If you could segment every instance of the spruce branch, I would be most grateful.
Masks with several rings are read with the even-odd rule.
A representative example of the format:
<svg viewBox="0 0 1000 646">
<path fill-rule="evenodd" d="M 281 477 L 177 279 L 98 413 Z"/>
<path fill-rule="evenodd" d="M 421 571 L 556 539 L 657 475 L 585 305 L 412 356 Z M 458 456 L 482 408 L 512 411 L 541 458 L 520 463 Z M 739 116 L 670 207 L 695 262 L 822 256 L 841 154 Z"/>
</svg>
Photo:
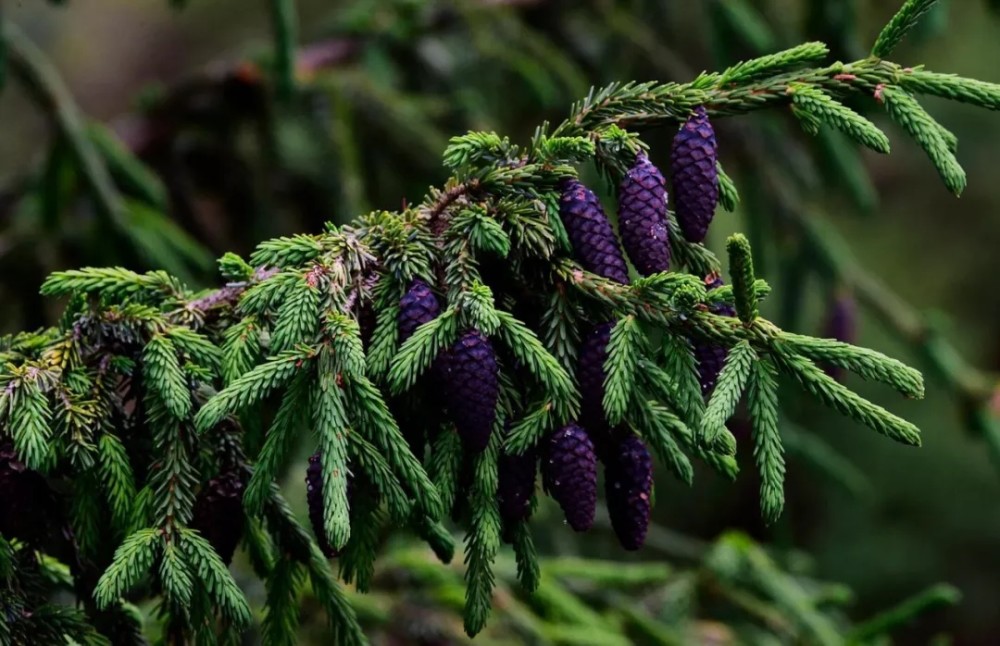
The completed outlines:
<svg viewBox="0 0 1000 646">
<path fill-rule="evenodd" d="M 308 572 L 315 596 L 327 610 L 341 643 L 361 642 L 361 629 L 318 546 L 291 516 L 273 484 L 301 432 L 316 429 L 323 456 L 323 523 L 318 534 L 347 549 L 341 571 L 363 588 L 374 585 L 373 565 L 378 532 L 395 525 L 409 526 L 446 557 L 452 546 L 435 520 L 451 507 L 466 530 L 466 631 L 481 631 L 506 576 L 496 564 L 502 537 L 515 541 L 516 575 L 577 632 L 615 637 L 604 620 L 540 570 L 525 520 L 506 526 L 498 501 L 500 453 L 521 454 L 539 447 L 549 433 L 578 414 L 580 395 L 571 377 L 581 327 L 616 320 L 607 348 L 601 407 L 614 427 L 624 421 L 650 443 L 661 462 L 689 483 L 693 470 L 684 449 L 732 477 L 736 474 L 735 441 L 724 427 L 745 392 L 754 422 L 755 457 L 763 476 L 762 506 L 768 519 L 780 511 L 783 464 L 773 363 L 821 401 L 902 442 L 919 443 L 917 429 L 825 376 L 813 361 L 836 363 L 916 397 L 923 388 L 919 374 L 877 353 L 785 333 L 759 316 L 758 301 L 770 291 L 755 275 L 747 238 L 735 235 L 728 244 L 733 287 L 705 291 L 720 263 L 705 246 L 684 240 L 676 214 L 660 213 L 681 271 L 656 273 L 629 281 L 572 259 L 571 229 L 560 208 L 562 186 L 589 160 L 616 181 L 646 147 L 632 128 L 673 125 L 701 105 L 713 116 L 741 114 L 775 105 L 795 105 L 810 127 L 828 122 L 879 150 L 889 148 L 883 135 L 839 100 L 859 95 L 884 100 L 894 119 L 929 152 L 951 189 L 961 188 L 953 138 L 926 114 L 909 92 L 925 91 L 991 104 L 989 88 L 956 89 L 957 81 L 926 77 L 877 58 L 814 69 L 826 47 L 808 44 L 682 83 L 625 84 L 592 91 L 551 134 L 545 126 L 523 147 L 488 132 L 453 139 L 445 160 L 455 176 L 412 209 L 375 213 L 323 233 L 277 239 L 261 244 L 248 263 L 230 254 L 219 263 L 230 285 L 196 294 L 166 273 L 92 269 L 54 274 L 42 289 L 49 295 L 75 295 L 64 329 L 3 350 L 15 366 L 3 377 L 10 433 L 30 464 L 42 469 L 51 417 L 57 418 L 54 446 L 91 414 L 77 393 L 93 391 L 130 426 L 148 428 L 156 458 L 131 510 L 122 498 L 140 469 L 127 469 L 130 452 L 99 425 L 92 435 L 107 454 L 92 485 L 107 487 L 118 530 L 129 513 L 145 522 L 123 542 L 99 597 L 109 604 L 147 575 L 164 589 L 174 632 L 186 621 L 207 627 L 212 605 L 227 623 L 245 625 L 250 613 L 212 545 L 188 528 L 200 475 L 230 468 L 249 478 L 243 507 L 266 515 L 268 537 L 257 536 L 256 560 L 268 583 L 267 635 L 281 644 L 295 633 L 294 604 Z M 466 455 L 450 423 L 433 418 L 429 467 L 424 469 L 425 438 L 411 436 L 393 395 L 438 387 L 437 359 L 450 352 L 461 331 L 503 341 L 489 412 L 498 418 L 484 452 Z M 719 578 L 741 571 L 788 616 L 790 632 L 832 643 L 833 629 L 789 578 L 772 577 L 775 565 L 735 540 L 718 554 Z M 276 416 L 250 462 L 231 444 L 206 451 L 229 415 L 258 415 L 276 390 L 284 395 Z M 444 310 L 399 344 L 402 295 L 417 277 L 434 283 L 429 299 Z M 706 406 L 691 344 L 709 341 L 728 356 Z M 287 101 L 293 94 L 291 32 L 279 24 L 279 77 Z M 881 46 L 890 47 L 921 13 L 921 3 L 909 2 Z M 356 506 L 347 494 L 347 473 L 357 475 L 365 487 Z M 473 467 L 468 505 L 462 493 L 462 462 Z M 739 198 L 724 174 L 720 189 L 729 208 Z M 535 626 L 533 635 L 558 635 L 558 627 Z M 522 367 L 534 376 L 526 386 L 515 381 Z M 618 254 L 613 232 L 602 252 Z M 375 330 L 365 330 L 365 316 L 374 310 Z M 440 412 L 432 401 L 415 410 Z M 69 403 L 52 414 L 56 397 Z M 721 314 L 734 303 L 738 318 Z"/>
<path fill-rule="evenodd" d="M 880 33 L 873 46 L 871 52 L 872 56 L 881 58 L 891 53 L 894 48 L 917 23 L 922 16 L 933 8 L 938 0 L 907 0 Z"/>
<path fill-rule="evenodd" d="M 778 399 L 776 371 L 769 361 L 762 361 L 755 364 L 751 373 L 748 388 L 748 404 L 753 430 L 754 456 L 761 479 L 761 490 L 760 494 L 762 515 L 767 522 L 773 522 L 780 516 L 784 503 L 784 480 L 785 470 L 782 440 L 779 430 Z"/>
</svg>

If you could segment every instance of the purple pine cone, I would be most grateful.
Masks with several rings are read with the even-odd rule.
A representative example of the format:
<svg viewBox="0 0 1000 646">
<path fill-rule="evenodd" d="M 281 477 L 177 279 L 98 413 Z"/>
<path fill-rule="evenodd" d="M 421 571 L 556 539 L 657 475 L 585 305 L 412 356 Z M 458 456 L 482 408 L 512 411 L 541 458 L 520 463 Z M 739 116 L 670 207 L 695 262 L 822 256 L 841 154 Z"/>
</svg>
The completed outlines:
<svg viewBox="0 0 1000 646">
<path fill-rule="evenodd" d="M 235 470 L 224 473 L 209 481 L 199 493 L 195 502 L 191 527 L 199 531 L 208 541 L 227 565 L 231 563 L 235 551 L 244 531 L 244 519 L 242 502 L 245 485 Z"/>
<path fill-rule="evenodd" d="M 440 356 L 439 363 L 442 378 L 445 382 L 444 397 L 452 420 L 467 452 L 479 453 L 487 447 L 495 420 L 499 394 L 498 367 L 496 355 L 490 340 L 478 330 L 473 329 L 464 333 L 448 351 Z"/>
<path fill-rule="evenodd" d="M 317 451 L 310 458 L 306 473 L 307 497 L 308 512 L 311 525 L 319 547 L 324 555 L 328 558 L 340 556 L 340 551 L 331 545 L 326 535 L 324 523 L 323 478 L 321 453 Z M 353 476 L 348 475 L 347 490 L 348 500 L 352 497 L 354 482 Z"/>
<path fill-rule="evenodd" d="M 418 278 L 412 281 L 408 290 L 400 300 L 400 311 L 398 316 L 399 334 L 399 342 L 403 343 L 413 335 L 418 327 L 436 318 L 440 313 L 440 306 L 436 296 L 426 282 Z M 407 411 L 399 400 L 390 401 L 390 408 L 414 455 L 421 459 L 424 451 L 426 420 L 416 418 Z M 432 408 L 440 408 L 439 400 L 432 388 L 426 397 L 432 401 Z M 432 382 L 438 378 L 436 362 L 428 376 Z"/>
<path fill-rule="evenodd" d="M 651 496 L 653 480 L 652 459 L 646 446 L 637 435 L 629 435 L 616 448 L 612 457 L 607 463 L 605 471 L 606 499 L 612 526 L 621 544 L 626 550 L 633 551 L 638 550 L 644 543 L 649 525 L 651 506 Z"/>
<path fill-rule="evenodd" d="M 847 291 L 839 291 L 835 296 L 830 304 L 824 328 L 824 336 L 846 343 L 854 343 L 857 333 L 857 305 L 851 293 Z M 844 370 L 838 366 L 827 365 L 823 368 L 827 374 L 838 381 L 844 378 Z"/>
<path fill-rule="evenodd" d="M 605 365 L 608 356 L 607 349 L 614 323 L 604 323 L 594 327 L 584 339 L 579 352 L 577 374 L 581 398 L 581 419 L 590 436 L 594 442 L 599 455 L 604 456 L 612 443 L 612 433 L 603 408 L 603 400 L 605 391 L 604 384 L 606 378 Z"/>
<path fill-rule="evenodd" d="M 546 489 L 562 508 L 568 523 L 575 531 L 581 532 L 588 530 L 594 522 L 597 496 L 597 460 L 593 443 L 585 431 L 578 425 L 571 423 L 552 435 L 548 443 L 542 469 L 543 483 Z"/>
<path fill-rule="evenodd" d="M 529 516 L 531 509 L 531 499 L 535 489 L 535 482 L 537 470 L 537 453 L 533 448 L 520 455 L 509 455 L 505 453 L 500 456 L 498 464 L 498 476 L 499 482 L 498 489 L 499 507 L 502 520 L 508 526 L 524 520 Z"/>
<path fill-rule="evenodd" d="M 566 230 L 575 253 L 585 269 L 608 279 L 625 284 L 629 282 L 627 266 L 613 230 L 596 195 L 576 179 L 569 179 L 563 185 L 563 190 L 560 200 L 560 216 Z"/>
<path fill-rule="evenodd" d="M 688 241 L 697 243 L 703 241 L 714 215 L 719 196 L 716 137 L 704 107 L 700 105 L 678 132 L 673 142 L 671 166 L 676 215 L 683 234 Z"/>
<path fill-rule="evenodd" d="M 668 239 L 667 208 L 667 197 L 664 177 L 643 152 L 639 153 L 633 166 L 622 180 L 619 191 L 619 228 L 624 249 L 641 275 L 648 275 L 669 270 L 670 250 Z"/>
<path fill-rule="evenodd" d="M 399 324 L 399 340 L 401 344 L 411 337 L 418 327 L 436 318 L 440 313 L 440 306 L 436 297 L 427 283 L 420 279 L 414 279 L 409 288 L 400 301 L 400 310 L 398 318 Z"/>
<path fill-rule="evenodd" d="M 694 355 L 696 360 L 699 378 L 703 395 L 707 399 L 714 390 L 719 375 L 728 355 L 728 350 L 723 346 L 704 340 L 694 340 L 693 345 Z M 735 309 L 729 305 L 716 305 L 709 310 L 718 315 L 732 317 L 736 316 Z M 721 287 L 724 283 L 720 276 L 716 274 L 711 274 L 705 278 L 706 289 L 713 290 Z"/>
<path fill-rule="evenodd" d="M 824 329 L 824 336 L 846 343 L 853 343 L 856 338 L 857 330 L 857 305 L 851 293 L 843 291 L 836 294 L 830 305 Z"/>
</svg>

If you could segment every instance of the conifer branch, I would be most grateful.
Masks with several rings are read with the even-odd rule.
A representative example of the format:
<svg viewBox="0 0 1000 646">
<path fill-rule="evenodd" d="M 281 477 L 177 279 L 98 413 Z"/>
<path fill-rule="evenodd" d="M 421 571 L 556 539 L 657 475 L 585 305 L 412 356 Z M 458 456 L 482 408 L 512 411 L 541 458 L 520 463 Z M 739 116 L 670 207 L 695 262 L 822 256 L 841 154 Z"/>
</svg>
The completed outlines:
<svg viewBox="0 0 1000 646">
<path fill-rule="evenodd" d="M 454 548 L 437 520 L 450 509 L 465 533 L 465 630 L 481 632 L 508 575 L 497 566 L 503 540 L 515 544 L 514 576 L 572 627 L 614 641 L 603 620 L 540 568 L 529 531 L 539 450 L 546 490 L 558 500 L 575 530 L 586 530 L 594 519 L 598 457 L 606 464 L 611 527 L 627 550 L 640 546 L 648 531 L 653 474 L 651 451 L 684 482 L 692 482 L 692 455 L 732 478 L 737 470 L 735 437 L 724 427 L 745 394 L 753 422 L 754 456 L 762 476 L 762 510 L 769 521 L 781 511 L 784 466 L 775 374 L 779 369 L 820 401 L 898 441 L 919 445 L 918 429 L 825 375 L 815 362 L 833 363 L 917 398 L 924 392 L 919 373 L 876 352 L 784 332 L 759 316 L 769 287 L 755 276 L 749 242 L 740 234 L 729 239 L 731 287 L 719 285 L 719 261 L 701 242 L 719 200 L 733 208 L 739 196 L 715 158 L 716 138 L 708 118 L 792 105 L 809 130 L 832 125 L 879 151 L 888 151 L 887 138 L 840 100 L 858 96 L 884 102 L 894 120 L 928 152 L 949 188 L 960 191 L 965 177 L 954 156 L 956 140 L 925 112 L 912 93 L 940 94 L 995 109 L 993 88 L 900 67 L 881 59 L 930 4 L 911 0 L 883 33 L 872 58 L 817 68 L 827 49 L 815 42 L 736 65 L 720 74 L 704 74 L 689 83 L 630 83 L 593 90 L 552 132 L 544 125 L 522 146 L 491 132 L 453 138 L 444 159 L 454 176 L 413 208 L 369 214 L 350 225 L 266 241 L 246 261 L 230 253 L 219 263 L 228 286 L 197 294 L 165 272 L 138 273 L 116 268 L 58 272 L 45 281 L 44 294 L 73 297 L 59 329 L 5 340 L 1 430 L 29 470 L 66 469 L 109 502 L 116 535 L 88 528 L 87 545 L 105 538 L 122 541 L 94 593 L 103 608 L 148 577 L 165 600 L 167 631 L 178 639 L 201 635 L 218 619 L 235 628 L 250 622 L 249 606 L 227 571 L 223 547 L 199 521 L 199 506 L 238 501 L 236 538 L 250 530 L 255 565 L 266 581 L 269 607 L 264 634 L 277 643 L 289 643 L 296 630 L 295 602 L 307 579 L 330 618 L 339 643 L 361 643 L 361 629 L 325 558 L 341 551 L 341 574 L 362 589 L 375 585 L 376 544 L 382 530 L 412 529 L 446 562 Z M 706 568 L 743 607 L 767 616 L 744 586 L 769 598 L 791 638 L 836 644 L 838 627 L 806 600 L 800 585 L 748 541 L 731 535 L 708 554 Z M 314 539 L 296 522 L 274 484 L 300 436 L 311 427 L 320 447 L 307 472 Z M 663 175 L 650 164 L 636 129 L 683 124 L 675 142 L 675 211 L 667 211 Z M 621 238 L 638 276 L 633 277 L 599 199 L 578 180 L 578 166 L 592 161 L 619 189 Z M 292 4 L 276 0 L 276 79 L 284 102 L 295 95 Z M 232 425 L 269 409 L 279 403 L 269 428 Z M 89 477 L 79 455 L 92 443 L 100 448 L 99 468 Z M 659 627 L 629 615 L 646 636 L 663 634 Z M 528 622 L 534 635 L 559 635 L 559 628 Z M 531 469 L 512 479 L 507 458 Z"/>
</svg>

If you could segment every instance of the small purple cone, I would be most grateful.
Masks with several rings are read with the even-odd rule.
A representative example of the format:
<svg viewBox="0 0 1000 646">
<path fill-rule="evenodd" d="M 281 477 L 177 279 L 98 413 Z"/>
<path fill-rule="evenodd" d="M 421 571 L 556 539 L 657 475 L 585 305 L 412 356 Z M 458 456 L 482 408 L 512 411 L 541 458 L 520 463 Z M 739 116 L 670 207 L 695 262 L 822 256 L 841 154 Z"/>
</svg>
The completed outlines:
<svg viewBox="0 0 1000 646">
<path fill-rule="evenodd" d="M 578 425 L 571 423 L 552 435 L 548 442 L 542 466 L 543 482 L 546 489 L 562 508 L 568 523 L 575 531 L 581 532 L 588 530 L 594 522 L 597 496 L 597 460 L 593 443 L 585 431 Z"/>
<path fill-rule="evenodd" d="M 671 158 L 672 179 L 676 213 L 681 230 L 688 241 L 698 243 L 704 240 L 715 212 L 719 196 L 717 161 L 717 143 L 715 134 L 704 107 L 700 105 L 681 127 L 674 139 Z"/>
<path fill-rule="evenodd" d="M 649 525 L 651 506 L 651 496 L 653 480 L 652 459 L 646 446 L 637 435 L 628 435 L 616 448 L 611 459 L 607 462 L 605 472 L 606 499 L 612 526 L 623 548 L 630 551 L 638 550 L 644 543 Z"/>
<path fill-rule="evenodd" d="M 440 305 L 434 293 L 426 282 L 418 278 L 412 281 L 408 290 L 400 300 L 400 309 L 398 317 L 399 333 L 399 343 L 403 343 L 413 335 L 418 327 L 436 318 L 440 313 Z M 420 459 L 424 453 L 426 420 L 416 418 L 406 410 L 399 400 L 391 400 L 389 405 L 394 417 L 412 452 Z M 440 409 L 439 400 L 432 385 L 431 391 L 426 397 L 433 400 L 431 408 Z M 438 378 L 437 364 L 432 367 L 428 377 L 432 382 Z"/>
<path fill-rule="evenodd" d="M 614 323 L 605 323 L 596 326 L 587 334 L 580 348 L 578 358 L 577 377 L 581 398 L 581 419 L 588 433 L 594 441 L 598 453 L 603 456 L 610 445 L 611 430 L 602 405 L 605 391 L 604 384 L 606 378 L 605 365 L 608 355 L 607 349 Z"/>
<path fill-rule="evenodd" d="M 619 230 L 626 253 L 640 274 L 645 276 L 669 270 L 670 250 L 668 238 L 667 199 L 664 177 L 643 152 L 639 153 L 633 166 L 622 180 L 619 191 Z"/>
<path fill-rule="evenodd" d="M 199 493 L 195 502 L 191 527 L 199 531 L 213 547 L 226 565 L 230 564 L 244 530 L 244 519 L 242 502 L 245 485 L 237 472 L 230 470 L 209 481 Z"/>
<path fill-rule="evenodd" d="M 400 310 L 398 318 L 399 326 L 399 340 L 401 344 L 411 337 L 418 327 L 436 318 L 440 313 L 440 306 L 436 297 L 427 283 L 420 279 L 414 279 L 409 288 L 400 301 Z"/>
<path fill-rule="evenodd" d="M 694 340 L 693 345 L 694 355 L 696 360 L 700 384 L 704 398 L 708 399 L 714 390 L 718 378 L 729 352 L 725 347 L 705 340 Z M 717 305 L 710 310 L 715 314 L 723 316 L 735 317 L 736 313 L 734 307 L 727 305 Z M 720 276 L 713 274 L 706 277 L 705 282 L 707 289 L 712 290 L 719 288 L 724 284 Z"/>
<path fill-rule="evenodd" d="M 564 181 L 560 204 L 560 216 L 577 258 L 586 270 L 617 282 L 625 284 L 629 282 L 627 265 L 613 230 L 596 195 L 576 179 L 572 179 Z"/>
<path fill-rule="evenodd" d="M 473 329 L 464 333 L 448 351 L 440 356 L 439 362 L 441 375 L 446 386 L 444 395 L 449 413 L 466 451 L 474 454 L 482 452 L 488 445 L 495 419 L 499 393 L 498 366 L 495 352 L 489 339 L 478 330 Z"/>
<path fill-rule="evenodd" d="M 376 327 L 377 321 L 377 317 L 371 303 L 366 303 L 360 310 L 357 315 L 357 320 L 363 347 L 368 352 Z"/>
<path fill-rule="evenodd" d="M 47 528 L 47 520 L 51 512 L 52 494 L 44 477 L 40 474 L 27 468 L 19 459 L 11 441 L 1 441 L 0 446 L 0 506 L 0 533 L 8 538 L 17 538 L 27 543 L 35 545 L 44 539 Z"/>
<path fill-rule="evenodd" d="M 852 343 L 856 340 L 857 332 L 857 305 L 852 294 L 845 290 L 839 290 L 830 303 L 824 328 L 824 336 L 845 343 Z M 833 378 L 839 381 L 844 378 L 844 370 L 836 366 L 829 365 L 824 367 L 825 372 Z"/>
<path fill-rule="evenodd" d="M 511 526 L 528 518 L 531 510 L 531 500 L 535 490 L 535 482 L 537 471 L 537 451 L 533 448 L 520 455 L 509 455 L 504 453 L 500 456 L 498 464 L 498 476 L 499 480 L 498 491 L 499 506 L 501 517 L 505 525 Z"/>
<path fill-rule="evenodd" d="M 309 459 L 306 475 L 308 513 L 315 537 L 322 553 L 328 558 L 340 556 L 340 551 L 331 545 L 326 535 L 324 522 L 323 478 L 321 453 L 317 451 Z M 347 493 L 349 501 L 352 496 L 354 482 L 353 477 L 349 476 L 347 484 Z"/>
</svg>

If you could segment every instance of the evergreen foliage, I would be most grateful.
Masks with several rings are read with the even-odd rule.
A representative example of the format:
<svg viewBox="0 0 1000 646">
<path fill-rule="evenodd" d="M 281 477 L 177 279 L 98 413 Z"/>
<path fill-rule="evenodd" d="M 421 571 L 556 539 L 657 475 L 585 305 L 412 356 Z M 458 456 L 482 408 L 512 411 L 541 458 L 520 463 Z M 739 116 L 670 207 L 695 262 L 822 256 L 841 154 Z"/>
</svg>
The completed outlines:
<svg viewBox="0 0 1000 646">
<path fill-rule="evenodd" d="M 685 237 L 684 213 L 668 213 L 671 269 L 632 278 L 594 187 L 583 186 L 579 169 L 592 164 L 617 187 L 639 156 L 683 122 L 739 115 L 770 107 L 790 107 L 810 133 L 833 127 L 879 152 L 888 152 L 887 137 L 847 105 L 848 99 L 881 102 L 903 130 L 926 150 L 949 190 L 961 194 L 966 178 L 954 155 L 955 139 L 925 111 L 913 94 L 937 95 L 996 110 L 1000 89 L 985 83 L 903 67 L 883 59 L 934 1 L 909 0 L 880 35 L 869 58 L 819 67 L 828 50 L 815 42 L 702 75 L 687 83 L 622 83 L 594 89 L 556 126 L 541 125 L 532 141 L 519 145 L 492 132 L 453 137 L 443 155 L 452 178 L 399 212 L 377 211 L 319 233 L 266 240 L 246 260 L 229 253 L 219 262 L 226 286 L 196 291 L 168 272 L 93 268 L 55 272 L 42 286 L 42 294 L 67 300 L 60 326 L 1 339 L 0 438 L 14 448 L 0 468 L 15 464 L 40 479 L 76 486 L 71 513 L 45 497 L 43 513 L 65 524 L 61 537 L 4 526 L 0 543 L 0 639 L 35 633 L 83 643 L 107 643 L 120 621 L 138 631 L 131 600 L 156 600 L 156 623 L 170 642 L 233 641 L 254 622 L 253 611 L 207 531 L 198 529 L 197 498 L 225 476 L 246 484 L 239 530 L 268 596 L 262 631 L 269 643 L 295 643 L 298 598 L 309 590 L 328 614 L 338 644 L 364 643 L 357 604 L 337 581 L 325 554 L 339 553 L 339 575 L 363 591 L 375 585 L 381 536 L 411 531 L 447 563 L 456 548 L 444 520 L 449 511 L 464 535 L 464 627 L 469 636 L 485 630 L 500 586 L 516 578 L 554 622 L 523 627 L 554 642 L 617 643 L 612 622 L 581 603 L 560 579 L 576 576 L 625 589 L 644 582 L 641 571 L 555 563 L 550 573 L 531 543 L 531 515 L 506 519 L 500 494 L 506 459 L 539 454 L 597 490 L 594 445 L 584 429 L 603 422 L 621 450 L 607 466 L 628 488 L 629 509 L 610 515 L 626 547 L 636 549 L 645 539 L 652 485 L 649 446 L 661 464 L 691 486 L 694 459 L 735 478 L 737 450 L 751 451 L 761 475 L 761 514 L 773 522 L 782 509 L 785 441 L 779 414 L 779 375 L 847 416 L 905 445 L 921 444 L 917 428 L 832 379 L 818 364 L 837 366 L 919 399 L 924 387 L 920 373 L 882 354 L 843 343 L 793 334 L 760 317 L 758 304 L 769 288 L 755 276 L 750 243 L 739 233 L 728 240 L 731 288 L 705 289 L 721 263 L 701 242 L 718 200 L 727 209 L 739 201 L 735 186 L 711 156 L 697 159 L 699 174 L 683 191 L 698 231 Z M 704 568 L 732 603 L 765 622 L 773 605 L 785 614 L 781 628 L 796 640 L 840 644 L 847 631 L 821 610 L 822 603 L 745 536 L 727 536 L 704 555 Z M 317 450 L 322 471 L 315 538 L 296 520 L 276 483 L 283 467 L 303 437 Z M 275 1 L 275 88 L 282 102 L 295 97 L 294 15 L 288 2 Z M 599 325 L 608 329 L 600 397 L 581 402 L 582 385 L 573 382 L 578 342 Z M 669 627 L 612 597 L 618 620 L 653 642 L 674 643 Z M 410 289 L 419 279 L 442 306 L 439 315 L 403 331 Z M 693 347 L 700 342 L 722 347 L 727 358 L 705 402 Z M 405 551 L 389 557 L 386 568 L 407 562 L 419 582 L 455 591 L 453 569 L 414 561 Z M 593 500 L 582 510 L 554 479 L 548 486 L 578 531 L 594 522 Z M 854 639 L 879 635 L 932 601 L 921 600 L 854 630 Z M 752 446 L 743 447 L 725 425 L 745 398 L 753 422 Z M 435 397 L 417 398 L 428 379 L 455 377 L 446 400 L 450 421 Z M 413 413 L 427 421 L 427 442 L 410 443 L 401 428 Z M 60 606 L 37 589 L 73 591 L 82 609 Z M 100 193 L 110 179 L 96 170 L 88 179 Z M 73 144 L 80 155 L 95 154 L 90 139 Z M 107 218 L 123 217 L 115 199 L 107 200 Z M 503 539 L 513 544 L 514 565 L 507 567 Z M 571 433 L 574 456 L 568 456 L 559 437 Z M 719 306 L 735 308 L 737 318 L 717 314 Z M 374 330 L 365 330 L 366 312 L 374 312 Z M 596 420 L 580 412 L 599 404 Z"/>
</svg>

